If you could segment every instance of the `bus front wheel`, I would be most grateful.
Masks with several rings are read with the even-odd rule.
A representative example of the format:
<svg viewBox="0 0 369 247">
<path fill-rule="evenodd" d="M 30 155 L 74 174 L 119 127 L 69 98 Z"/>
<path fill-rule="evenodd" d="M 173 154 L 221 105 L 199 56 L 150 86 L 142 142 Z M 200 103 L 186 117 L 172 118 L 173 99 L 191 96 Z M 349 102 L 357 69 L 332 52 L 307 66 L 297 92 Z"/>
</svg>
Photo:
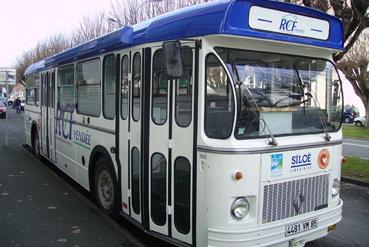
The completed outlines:
<svg viewBox="0 0 369 247">
<path fill-rule="evenodd" d="M 117 180 L 111 167 L 110 162 L 107 158 L 101 156 L 96 163 L 95 173 L 94 177 L 95 183 L 94 182 L 95 188 L 95 196 L 98 206 L 107 214 L 114 217 L 118 216 L 118 197 Z"/>
</svg>

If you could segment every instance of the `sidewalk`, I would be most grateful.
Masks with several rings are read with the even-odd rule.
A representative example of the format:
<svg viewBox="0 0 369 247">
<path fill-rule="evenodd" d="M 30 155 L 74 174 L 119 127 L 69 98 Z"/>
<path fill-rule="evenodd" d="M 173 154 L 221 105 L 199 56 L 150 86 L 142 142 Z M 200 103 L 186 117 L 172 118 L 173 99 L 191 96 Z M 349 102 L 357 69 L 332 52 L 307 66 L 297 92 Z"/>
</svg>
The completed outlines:
<svg viewBox="0 0 369 247">
<path fill-rule="evenodd" d="M 90 246 L 107 246 L 111 247 L 132 246 L 144 246 L 138 238 L 129 231 L 101 213 L 95 205 L 77 191 L 59 175 L 47 167 L 47 163 L 42 163 L 20 145 L 24 143 L 23 116 L 16 116 L 9 110 L 9 148 L 5 149 L 2 145 L 4 141 L 4 121 L 0 120 L 0 140 L 1 144 L 0 151 L 0 247 L 15 246 L 71 246 L 75 247 Z"/>
</svg>

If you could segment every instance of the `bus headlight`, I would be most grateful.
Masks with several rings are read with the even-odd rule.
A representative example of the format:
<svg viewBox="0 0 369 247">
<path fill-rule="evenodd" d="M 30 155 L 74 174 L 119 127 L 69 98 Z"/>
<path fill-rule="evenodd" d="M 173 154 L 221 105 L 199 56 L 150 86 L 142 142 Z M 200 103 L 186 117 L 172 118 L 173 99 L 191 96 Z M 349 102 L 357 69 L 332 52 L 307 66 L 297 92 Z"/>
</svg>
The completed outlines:
<svg viewBox="0 0 369 247">
<path fill-rule="evenodd" d="M 333 181 L 332 190 L 332 197 L 336 197 L 339 194 L 341 185 L 339 180 L 338 179 L 334 179 Z"/>
<path fill-rule="evenodd" d="M 249 211 L 249 203 L 246 197 L 238 197 L 240 198 L 236 198 L 232 205 L 231 210 L 232 216 L 239 220 L 247 216 L 247 215 Z"/>
</svg>

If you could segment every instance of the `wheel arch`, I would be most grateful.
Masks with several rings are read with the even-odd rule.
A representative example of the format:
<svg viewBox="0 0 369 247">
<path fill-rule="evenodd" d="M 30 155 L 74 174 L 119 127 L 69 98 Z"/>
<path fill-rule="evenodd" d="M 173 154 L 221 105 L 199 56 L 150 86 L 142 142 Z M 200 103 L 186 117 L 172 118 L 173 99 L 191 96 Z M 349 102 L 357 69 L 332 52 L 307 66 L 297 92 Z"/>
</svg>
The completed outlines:
<svg viewBox="0 0 369 247">
<path fill-rule="evenodd" d="M 96 167 L 95 167 L 97 160 L 101 157 L 106 157 L 110 162 L 110 164 L 109 164 L 115 173 L 116 179 L 116 181 L 119 181 L 118 178 L 117 170 L 111 157 L 109 154 L 109 153 L 106 148 L 100 145 L 98 145 L 94 147 L 90 155 L 89 163 L 88 166 L 88 170 L 89 182 L 90 192 L 93 193 L 95 188 L 93 187 L 95 186 L 94 181 L 94 175 Z M 119 184 L 118 187 L 120 187 Z"/>
</svg>

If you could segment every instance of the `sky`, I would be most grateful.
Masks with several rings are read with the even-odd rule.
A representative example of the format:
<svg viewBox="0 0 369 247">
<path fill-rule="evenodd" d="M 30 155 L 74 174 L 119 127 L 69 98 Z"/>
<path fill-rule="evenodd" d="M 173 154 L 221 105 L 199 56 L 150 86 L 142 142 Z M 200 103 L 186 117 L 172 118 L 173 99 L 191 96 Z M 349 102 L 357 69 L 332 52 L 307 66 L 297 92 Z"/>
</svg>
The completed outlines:
<svg viewBox="0 0 369 247">
<path fill-rule="evenodd" d="M 24 51 L 35 47 L 37 43 L 54 34 L 61 33 L 69 33 L 73 28 L 77 26 L 83 15 L 91 15 L 100 10 L 109 9 L 111 1 L 109 0 L 29 0 L 0 0 L 0 67 L 13 67 L 17 57 L 21 55 Z"/>
<path fill-rule="evenodd" d="M 0 67 L 13 67 L 17 58 L 25 51 L 35 47 L 37 43 L 54 34 L 61 33 L 68 33 L 77 26 L 79 22 L 84 15 L 91 15 L 101 10 L 108 10 L 111 4 L 111 0 L 26 0 L 0 0 Z M 342 77 L 344 82 L 345 104 L 353 104 L 359 108 L 361 115 L 365 114 L 364 107 L 360 100 L 355 94 L 351 84 Z"/>
</svg>

